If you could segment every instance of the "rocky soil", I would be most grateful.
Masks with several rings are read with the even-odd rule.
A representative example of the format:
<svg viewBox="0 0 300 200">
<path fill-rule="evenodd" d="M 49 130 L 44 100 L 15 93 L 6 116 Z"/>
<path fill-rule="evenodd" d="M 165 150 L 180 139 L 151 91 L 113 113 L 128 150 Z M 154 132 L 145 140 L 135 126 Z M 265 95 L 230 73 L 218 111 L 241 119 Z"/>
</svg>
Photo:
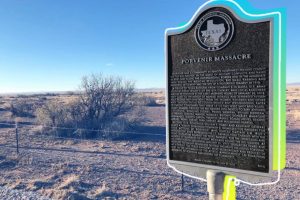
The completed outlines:
<svg viewBox="0 0 300 200">
<path fill-rule="evenodd" d="M 21 190 L 13 190 L 6 187 L 0 187 L 0 199 L 11 200 L 29 200 L 27 199 L 34 200 L 51 200 L 48 198 L 42 197 L 42 196 L 36 193 L 23 191 Z"/>
</svg>

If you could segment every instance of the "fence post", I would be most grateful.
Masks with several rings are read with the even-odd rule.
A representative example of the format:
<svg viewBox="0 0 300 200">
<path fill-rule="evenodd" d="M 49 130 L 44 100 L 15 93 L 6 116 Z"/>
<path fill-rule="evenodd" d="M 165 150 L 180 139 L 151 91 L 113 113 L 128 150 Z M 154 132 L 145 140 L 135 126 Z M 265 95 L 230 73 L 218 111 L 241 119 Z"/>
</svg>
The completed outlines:
<svg viewBox="0 0 300 200">
<path fill-rule="evenodd" d="M 184 177 L 182 172 L 181 177 L 181 191 L 184 192 Z"/>
<path fill-rule="evenodd" d="M 15 125 L 16 141 L 16 144 L 17 154 L 19 154 L 19 140 L 18 127 L 18 122 L 16 122 Z"/>
<path fill-rule="evenodd" d="M 82 132 L 81 128 L 77 131 L 79 132 L 79 136 L 81 140 L 83 139 Z"/>
<path fill-rule="evenodd" d="M 55 133 L 55 138 L 56 138 L 60 137 L 58 135 L 57 127 L 54 127 Z"/>
</svg>

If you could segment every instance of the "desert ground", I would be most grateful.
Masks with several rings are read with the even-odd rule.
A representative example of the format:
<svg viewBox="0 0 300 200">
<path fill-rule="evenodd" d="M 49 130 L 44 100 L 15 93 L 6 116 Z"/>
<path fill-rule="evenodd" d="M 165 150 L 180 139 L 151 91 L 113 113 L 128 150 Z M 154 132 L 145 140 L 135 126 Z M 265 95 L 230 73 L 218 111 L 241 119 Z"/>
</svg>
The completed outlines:
<svg viewBox="0 0 300 200">
<path fill-rule="evenodd" d="M 56 135 L 44 133 L 42 127 L 35 124 L 35 117 L 19 117 L 18 133 L 19 143 L 19 154 L 16 148 L 16 132 L 14 123 L 15 119 L 9 111 L 9 103 L 17 98 L 24 98 L 23 96 L 5 95 L 0 97 L 0 199 L 115 199 L 208 199 L 205 183 L 181 175 L 168 168 L 165 157 L 165 110 L 164 91 L 143 91 L 143 95 L 149 96 L 156 99 L 156 105 L 145 105 L 145 120 L 140 129 L 127 133 L 126 137 L 115 139 L 93 139 L 56 137 Z M 299 157 L 300 147 L 300 87 L 296 86 L 287 87 L 287 164 L 286 169 L 282 171 L 281 180 L 278 184 L 270 186 L 251 187 L 243 184 L 237 187 L 237 199 L 300 199 L 300 161 Z M 38 102 L 49 101 L 55 99 L 64 102 L 72 101 L 73 94 L 55 95 L 47 95 L 26 97 L 28 101 Z"/>
</svg>

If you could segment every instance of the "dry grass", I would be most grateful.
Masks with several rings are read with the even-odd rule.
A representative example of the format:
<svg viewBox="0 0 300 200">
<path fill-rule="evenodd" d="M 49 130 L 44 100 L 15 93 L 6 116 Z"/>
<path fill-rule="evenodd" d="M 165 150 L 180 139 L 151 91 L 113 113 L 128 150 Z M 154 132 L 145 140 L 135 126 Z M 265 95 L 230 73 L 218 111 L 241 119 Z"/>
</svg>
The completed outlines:
<svg viewBox="0 0 300 200">
<path fill-rule="evenodd" d="M 61 182 L 57 188 L 60 190 L 63 189 L 70 189 L 72 188 L 74 192 L 74 186 L 79 183 L 80 179 L 81 178 L 77 175 L 71 174 L 73 175 L 70 175 L 66 177 L 64 177 L 62 182 Z"/>
<path fill-rule="evenodd" d="M 97 188 L 93 191 L 94 196 L 97 196 L 104 195 L 102 194 L 106 192 L 109 191 L 109 187 L 108 189 L 106 185 L 105 183 L 105 181 L 102 186 Z"/>
<path fill-rule="evenodd" d="M 26 184 L 22 179 L 18 178 L 15 182 L 9 185 L 9 188 L 14 189 L 22 189 L 26 188 Z"/>
<path fill-rule="evenodd" d="M 49 188 L 54 185 L 54 181 L 50 179 L 46 178 L 42 179 L 39 179 L 30 181 L 27 185 L 27 190 L 33 191 L 37 191 L 37 190 Z"/>
<path fill-rule="evenodd" d="M 51 176 L 40 179 L 35 180 L 28 183 L 27 184 L 27 190 L 35 191 L 37 190 L 45 196 L 49 197 L 50 198 L 61 200 L 68 199 L 87 199 L 84 195 L 80 195 L 79 193 L 84 192 L 89 186 L 85 183 L 80 180 L 80 176 L 73 174 L 71 174 L 64 176 L 64 172 L 62 169 L 61 171 L 57 173 L 61 175 L 59 175 Z"/>
<path fill-rule="evenodd" d="M 113 193 L 108 187 L 106 183 L 104 182 L 101 186 L 97 187 L 89 192 L 88 195 L 89 196 L 93 198 L 103 198 L 108 197 L 113 195 Z"/>
<path fill-rule="evenodd" d="M 300 87 L 298 86 L 291 86 L 287 88 L 287 99 L 286 103 L 287 107 L 287 113 L 286 111 L 287 117 L 287 128 L 291 130 L 292 129 L 300 129 Z"/>
</svg>

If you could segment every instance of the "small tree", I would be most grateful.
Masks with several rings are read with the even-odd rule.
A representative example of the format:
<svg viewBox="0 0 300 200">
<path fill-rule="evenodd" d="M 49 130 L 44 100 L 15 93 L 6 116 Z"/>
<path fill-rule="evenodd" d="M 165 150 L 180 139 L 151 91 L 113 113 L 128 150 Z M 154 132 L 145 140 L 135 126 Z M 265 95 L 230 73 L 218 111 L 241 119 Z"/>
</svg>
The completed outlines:
<svg viewBox="0 0 300 200">
<path fill-rule="evenodd" d="M 119 77 L 109 76 L 111 77 L 105 77 L 101 74 L 93 74 L 88 77 L 83 77 L 81 85 L 82 94 L 80 95 L 81 107 L 82 114 L 84 115 L 84 121 L 86 127 L 93 128 L 102 129 L 115 120 L 133 109 L 134 105 L 133 101 L 134 89 L 134 82 L 125 80 Z"/>
<path fill-rule="evenodd" d="M 68 104 L 64 104 L 57 102 L 49 102 L 37 110 L 36 114 L 39 123 L 50 126 L 61 126 L 74 128 L 74 134 L 78 128 L 81 136 L 84 132 L 84 136 L 89 137 L 94 137 L 98 134 L 97 131 L 87 131 L 83 132 L 84 129 L 103 130 L 106 136 L 112 138 L 116 136 L 120 136 L 121 132 L 127 129 L 132 125 L 135 125 L 140 122 L 143 111 L 138 105 L 134 99 L 135 92 L 134 81 L 128 81 L 122 78 L 113 76 L 106 77 L 101 74 L 91 74 L 93 75 L 83 77 L 80 87 L 81 91 L 79 94 L 79 98 L 73 102 Z M 71 136 L 71 133 L 65 132 L 65 135 Z"/>
</svg>

